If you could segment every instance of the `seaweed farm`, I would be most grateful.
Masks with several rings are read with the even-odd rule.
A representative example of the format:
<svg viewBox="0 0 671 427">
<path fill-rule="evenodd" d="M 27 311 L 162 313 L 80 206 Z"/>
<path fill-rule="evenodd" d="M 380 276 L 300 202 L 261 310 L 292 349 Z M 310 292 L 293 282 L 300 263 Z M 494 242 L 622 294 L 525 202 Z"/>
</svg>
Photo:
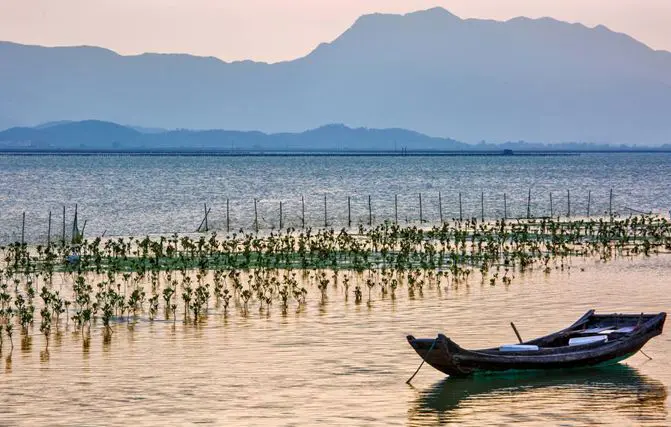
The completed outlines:
<svg viewBox="0 0 671 427">
<path fill-rule="evenodd" d="M 635 313 L 669 311 L 668 274 L 671 269 L 671 223 L 656 192 L 624 191 L 614 182 L 590 184 L 592 190 L 502 189 L 496 199 L 487 199 L 484 191 L 453 192 L 417 191 L 410 201 L 399 198 L 396 216 L 393 194 L 384 194 L 387 207 L 352 197 L 350 216 L 344 190 L 336 211 L 332 198 L 314 197 L 315 209 L 272 201 L 272 213 L 263 212 L 271 201 L 247 203 L 247 212 L 229 215 L 232 225 L 226 226 L 225 204 L 199 204 L 183 230 L 162 233 L 150 226 L 152 218 L 161 223 L 170 220 L 169 207 L 151 205 L 137 227 L 147 232 L 120 235 L 135 228 L 116 207 L 93 198 L 61 218 L 57 203 L 39 205 L 40 212 L 55 211 L 51 222 L 47 216 L 36 221 L 19 197 L 11 196 L 11 220 L 0 249 L 0 425 L 111 425 L 202 424 L 225 425 L 472 425 L 495 424 L 548 425 L 569 422 L 573 425 L 667 425 L 671 420 L 668 388 L 671 384 L 670 341 L 667 332 L 644 347 L 651 360 L 640 353 L 611 369 L 462 380 L 445 377 L 433 369 L 423 367 L 410 386 L 404 383 L 420 363 L 404 337 L 408 334 L 430 337 L 442 332 L 470 349 L 517 342 L 509 324 L 513 320 L 524 338 L 538 337 L 568 325 L 586 311 Z M 24 233 L 19 212 L 28 211 Z M 90 213 L 110 209 L 98 219 Z"/>
<path fill-rule="evenodd" d="M 565 220 L 544 219 L 480 222 L 476 219 L 448 223 L 430 228 L 404 227 L 389 223 L 369 229 L 361 226 L 356 234 L 328 229 L 280 232 L 263 235 L 250 233 L 219 238 L 216 233 L 195 238 L 183 236 L 83 240 L 81 236 L 68 243 L 32 247 L 18 243 L 2 247 L 4 262 L 0 286 L 1 320 L 10 343 L 13 347 L 13 325 L 20 322 L 22 333 L 27 336 L 38 312 L 40 329 L 48 346 L 52 328 L 59 325 L 62 317 L 84 333 L 100 320 L 106 340 L 111 338 L 113 322 L 134 320 L 146 315 L 150 321 L 157 319 L 197 323 L 212 312 L 227 314 L 238 311 L 244 316 L 250 310 L 269 311 L 275 307 L 285 313 L 306 303 L 308 293 L 318 293 L 322 303 L 328 301 L 330 288 L 341 288 L 345 299 L 359 303 L 383 297 L 395 299 L 398 291 L 421 295 L 425 287 L 457 287 L 473 274 L 491 286 L 512 284 L 516 275 L 538 268 L 547 273 L 571 268 L 572 259 L 592 257 L 606 262 L 615 257 L 647 256 L 671 252 L 671 222 L 662 217 L 634 216 L 625 218 Z"/>
<path fill-rule="evenodd" d="M 443 380 L 437 372 L 421 371 L 413 389 L 403 383 L 416 366 L 402 334 L 409 332 L 432 334 L 442 330 L 471 345 L 513 340 L 506 321 L 515 319 L 525 335 L 539 335 L 569 321 L 587 309 L 648 311 L 669 305 L 664 274 L 670 266 L 671 223 L 662 217 L 637 217 L 570 220 L 459 221 L 429 228 L 407 227 L 385 224 L 351 234 L 329 230 L 309 230 L 270 234 L 178 236 L 108 239 L 35 247 L 17 244 L 4 247 L 1 286 L 3 407 L 0 417 L 11 424 L 22 424 L 22 415 L 39 402 L 38 418 L 47 423 L 58 413 L 57 424 L 122 424 L 127 415 L 144 425 L 170 420 L 186 423 L 283 424 L 296 420 L 306 423 L 431 425 L 441 421 L 478 425 L 484 420 L 532 425 L 571 413 L 577 425 L 590 425 L 598 414 L 583 407 L 584 397 L 615 403 L 617 410 L 608 412 L 611 424 L 661 425 L 669 421 L 667 390 L 670 369 L 664 355 L 670 344 L 666 336 L 649 344 L 650 362 L 641 356 L 604 373 L 549 375 L 518 383 L 516 379 L 476 380 L 455 388 L 456 380 Z M 548 405 L 542 418 L 517 419 L 515 414 L 533 402 L 551 401 L 560 394 L 561 402 Z M 78 407 L 97 395 L 106 405 L 92 405 L 85 415 L 75 408 L 62 410 L 62 387 Z M 249 410 L 259 411 L 263 421 L 246 418 Z M 495 409 L 505 395 L 508 409 Z M 317 386 L 320 392 L 316 400 L 307 399 Z M 360 397 L 354 402 L 348 391 L 354 389 Z M 151 372 L 140 369 L 148 365 L 157 367 Z M 45 386 L 50 392 L 36 400 Z M 28 382 L 33 375 L 44 380 Z"/>
</svg>

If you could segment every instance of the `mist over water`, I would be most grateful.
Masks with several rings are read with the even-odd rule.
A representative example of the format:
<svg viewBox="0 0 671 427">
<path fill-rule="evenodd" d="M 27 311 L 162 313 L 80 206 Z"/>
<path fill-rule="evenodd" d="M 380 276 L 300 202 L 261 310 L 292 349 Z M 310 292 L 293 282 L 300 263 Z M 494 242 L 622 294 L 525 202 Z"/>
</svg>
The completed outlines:
<svg viewBox="0 0 671 427">
<path fill-rule="evenodd" d="M 459 192 L 462 196 L 462 217 L 480 217 L 484 211 L 485 219 L 504 217 L 504 192 L 507 218 L 527 215 L 528 192 L 531 188 L 531 216 L 550 216 L 550 191 L 552 195 L 552 215 L 568 214 L 569 190 L 571 215 L 586 215 L 589 197 L 591 215 L 602 215 L 610 209 L 610 189 L 613 189 L 612 211 L 626 216 L 635 211 L 668 213 L 671 208 L 671 154 L 584 154 L 579 156 L 534 157 L 160 157 L 0 156 L 0 242 L 18 241 L 21 236 L 22 213 L 26 212 L 25 240 L 35 242 L 47 241 L 48 213 L 52 210 L 52 237 L 62 234 L 62 208 L 66 205 L 66 233 L 70 233 L 75 203 L 78 207 L 79 227 L 86 221 L 85 236 L 139 235 L 195 231 L 204 217 L 204 202 L 211 209 L 208 219 L 209 228 L 226 231 L 226 203 L 229 198 L 228 222 L 231 230 L 252 230 L 254 226 L 254 201 L 256 197 L 259 227 L 266 230 L 279 227 L 279 203 L 283 203 L 283 227 L 302 225 L 301 195 L 305 201 L 306 226 L 324 227 L 324 196 L 326 196 L 327 226 L 339 228 L 347 225 L 349 195 L 352 226 L 369 222 L 369 196 L 373 224 L 395 219 L 394 199 L 397 194 L 397 215 L 400 223 L 419 223 L 419 194 L 422 193 L 422 220 L 431 224 L 439 221 L 441 204 L 444 219 L 459 218 Z"/>
</svg>

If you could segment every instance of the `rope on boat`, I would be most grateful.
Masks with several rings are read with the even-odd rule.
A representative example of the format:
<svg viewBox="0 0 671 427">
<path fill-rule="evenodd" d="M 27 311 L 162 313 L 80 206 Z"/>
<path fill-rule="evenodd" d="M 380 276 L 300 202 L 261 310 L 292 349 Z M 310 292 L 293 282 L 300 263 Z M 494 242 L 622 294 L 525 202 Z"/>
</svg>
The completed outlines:
<svg viewBox="0 0 671 427">
<path fill-rule="evenodd" d="M 434 347 L 436 343 L 438 338 L 435 338 L 432 344 L 427 352 L 423 358 L 423 359 L 419 366 L 412 376 L 406 381 L 406 384 L 410 384 L 410 383 L 414 378 L 417 374 L 425 362 L 426 358 L 430 352 Z"/>
<path fill-rule="evenodd" d="M 641 350 L 638 351 L 650 360 L 652 360 L 652 357 L 648 356 L 646 353 Z"/>
</svg>

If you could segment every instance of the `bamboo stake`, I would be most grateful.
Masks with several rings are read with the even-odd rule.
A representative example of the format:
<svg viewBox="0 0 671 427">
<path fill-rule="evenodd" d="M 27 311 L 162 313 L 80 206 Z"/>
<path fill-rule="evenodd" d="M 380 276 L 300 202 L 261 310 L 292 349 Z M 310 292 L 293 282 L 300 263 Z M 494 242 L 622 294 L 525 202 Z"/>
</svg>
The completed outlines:
<svg viewBox="0 0 671 427">
<path fill-rule="evenodd" d="M 591 195 L 591 191 L 588 191 L 588 195 L 587 210 L 587 216 L 588 218 L 590 217 L 590 213 Z"/>
<path fill-rule="evenodd" d="M 459 218 L 461 222 L 463 220 L 462 203 L 462 196 L 460 191 L 459 196 Z"/>
<path fill-rule="evenodd" d="M 304 230 L 305 226 L 305 204 L 304 197 L 305 196 L 301 195 L 302 209 L 302 227 Z"/>
<path fill-rule="evenodd" d="M 259 229 L 258 220 L 257 201 L 256 197 L 255 199 L 254 197 L 254 215 L 255 219 L 254 222 L 255 230 L 258 234 Z"/>
<path fill-rule="evenodd" d="M 205 202 L 204 205 L 204 209 L 205 215 L 204 220 L 205 230 L 203 231 L 207 232 L 208 230 L 208 210 Z"/>
<path fill-rule="evenodd" d="M 66 219 L 66 209 L 65 205 L 63 205 L 62 230 L 62 244 L 65 245 L 65 237 Z"/>
<path fill-rule="evenodd" d="M 552 193 L 551 191 L 549 195 L 550 197 L 550 216 L 552 219 L 553 215 L 553 204 Z"/>
<path fill-rule="evenodd" d="M 439 216 L 441 224 L 443 223 L 442 203 L 442 201 L 441 192 L 438 193 L 439 209 Z"/>
<path fill-rule="evenodd" d="M 481 221 L 484 222 L 484 192 L 481 192 Z"/>
<path fill-rule="evenodd" d="M 52 214 L 51 211 L 49 211 L 48 220 L 48 230 L 47 243 L 47 247 L 51 246 L 50 245 L 51 229 Z"/>
<path fill-rule="evenodd" d="M 21 244 L 22 246 L 25 242 L 25 215 L 26 217 L 25 210 L 22 215 L 22 219 L 21 238 Z"/>
<path fill-rule="evenodd" d="M 347 197 L 348 215 L 348 227 L 351 227 L 351 197 L 349 196 Z"/>
<path fill-rule="evenodd" d="M 229 204 L 229 200 L 227 197 L 226 202 L 226 222 L 227 232 L 230 232 L 230 215 Z"/>
<path fill-rule="evenodd" d="M 280 231 L 283 227 L 282 216 L 282 201 L 280 201 L 279 204 L 279 227 Z"/>
<path fill-rule="evenodd" d="M 570 217 L 571 213 L 570 195 L 570 190 L 567 190 L 567 217 Z"/>
<path fill-rule="evenodd" d="M 398 202 L 398 197 L 395 193 L 394 209 L 395 213 L 395 224 L 398 224 L 398 206 L 397 208 Z"/>
<path fill-rule="evenodd" d="M 424 223 L 423 222 L 422 202 L 422 200 L 421 193 L 419 193 L 419 214 L 420 224 Z"/>
<path fill-rule="evenodd" d="M 531 201 L 531 189 L 529 189 L 528 194 L 527 214 L 527 219 L 530 219 L 531 217 L 530 205 Z"/>
<path fill-rule="evenodd" d="M 324 195 L 324 226 L 325 228 L 328 226 L 327 219 L 327 197 L 328 196 Z"/>
<path fill-rule="evenodd" d="M 504 220 L 507 220 L 507 206 L 506 193 L 503 194 L 504 204 Z"/>
<path fill-rule="evenodd" d="M 369 226 L 372 226 L 372 208 L 371 197 L 369 194 L 368 198 L 369 216 Z"/>
<path fill-rule="evenodd" d="M 75 243 L 77 238 L 78 230 L 78 206 L 76 203 L 75 208 L 75 210 L 73 223 L 72 230 L 72 243 Z"/>
<path fill-rule="evenodd" d="M 610 191 L 609 204 L 609 214 L 612 218 L 612 207 L 613 191 L 611 187 Z"/>
</svg>

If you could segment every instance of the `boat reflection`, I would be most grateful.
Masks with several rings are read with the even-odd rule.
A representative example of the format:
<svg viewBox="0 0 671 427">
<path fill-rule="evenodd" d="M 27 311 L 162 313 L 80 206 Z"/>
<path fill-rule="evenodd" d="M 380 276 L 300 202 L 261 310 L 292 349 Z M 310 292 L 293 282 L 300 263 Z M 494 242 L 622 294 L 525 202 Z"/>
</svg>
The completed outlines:
<svg viewBox="0 0 671 427">
<path fill-rule="evenodd" d="M 541 424 L 569 419 L 572 425 L 600 423 L 615 424 L 621 423 L 645 425 L 665 425 L 668 421 L 667 390 L 663 383 L 640 373 L 637 369 L 621 364 L 602 369 L 514 374 L 482 375 L 466 378 L 446 378 L 427 389 L 419 391 L 408 413 L 409 425 L 429 425 L 448 423 L 481 425 L 499 423 Z"/>
</svg>

